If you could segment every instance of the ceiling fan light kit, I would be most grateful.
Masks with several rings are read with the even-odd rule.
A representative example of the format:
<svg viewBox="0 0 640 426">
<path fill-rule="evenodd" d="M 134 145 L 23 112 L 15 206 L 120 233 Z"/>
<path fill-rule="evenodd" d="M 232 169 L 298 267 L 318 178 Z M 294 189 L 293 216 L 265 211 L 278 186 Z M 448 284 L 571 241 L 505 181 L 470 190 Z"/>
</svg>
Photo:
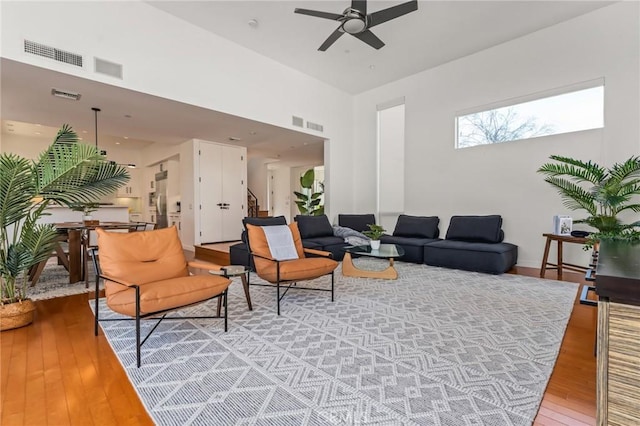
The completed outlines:
<svg viewBox="0 0 640 426">
<path fill-rule="evenodd" d="M 376 49 L 382 48 L 385 44 L 374 34 L 370 30 L 370 28 L 414 11 L 418 9 L 417 0 L 410 1 L 382 10 L 367 14 L 367 0 L 352 0 L 351 7 L 345 9 L 342 14 L 338 14 L 307 9 L 296 8 L 294 12 L 300 14 L 338 21 L 340 25 L 324 42 L 317 50 L 326 51 L 342 34 L 347 33 L 357 38 Z"/>
</svg>

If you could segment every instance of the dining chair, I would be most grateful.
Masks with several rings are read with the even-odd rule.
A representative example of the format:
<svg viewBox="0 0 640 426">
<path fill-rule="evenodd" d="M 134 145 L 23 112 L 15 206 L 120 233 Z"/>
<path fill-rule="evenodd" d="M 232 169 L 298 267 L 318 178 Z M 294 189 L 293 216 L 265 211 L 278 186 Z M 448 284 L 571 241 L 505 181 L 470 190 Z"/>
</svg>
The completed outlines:
<svg viewBox="0 0 640 426">
<path fill-rule="evenodd" d="M 141 347 L 164 319 L 224 318 L 224 331 L 227 332 L 227 290 L 231 281 L 223 276 L 210 274 L 207 270 L 220 270 L 221 266 L 201 261 L 187 262 L 175 227 L 151 231 L 127 233 L 113 233 L 97 227 L 98 248 L 93 250 L 92 260 L 97 271 L 96 286 L 94 334 L 98 336 L 98 325 L 100 321 L 122 321 L 124 318 L 99 318 L 99 279 L 105 280 L 106 304 L 111 310 L 127 317 L 126 319 L 135 321 L 137 367 L 141 366 Z M 166 317 L 170 312 L 207 301 L 218 297 L 224 307 L 224 315 Z M 140 330 L 140 321 L 147 318 L 158 320 L 149 333 L 141 341 Z"/>
</svg>

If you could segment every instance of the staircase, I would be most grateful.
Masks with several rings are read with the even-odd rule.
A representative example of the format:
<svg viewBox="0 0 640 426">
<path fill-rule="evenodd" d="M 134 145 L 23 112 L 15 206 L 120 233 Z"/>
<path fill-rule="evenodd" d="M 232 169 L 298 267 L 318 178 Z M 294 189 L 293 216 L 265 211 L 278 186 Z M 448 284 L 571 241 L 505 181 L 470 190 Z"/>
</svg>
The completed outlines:
<svg viewBox="0 0 640 426">
<path fill-rule="evenodd" d="M 247 202 L 248 210 L 247 208 L 248 217 L 269 217 L 269 213 L 268 210 L 260 210 L 257 197 L 250 189 L 248 189 L 247 198 Z"/>
</svg>

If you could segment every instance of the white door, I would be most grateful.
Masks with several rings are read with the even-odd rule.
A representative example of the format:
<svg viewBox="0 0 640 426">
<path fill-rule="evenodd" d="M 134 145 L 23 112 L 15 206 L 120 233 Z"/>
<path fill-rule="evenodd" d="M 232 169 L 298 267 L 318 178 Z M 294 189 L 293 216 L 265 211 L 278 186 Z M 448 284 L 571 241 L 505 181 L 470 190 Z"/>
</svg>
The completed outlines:
<svg viewBox="0 0 640 426">
<path fill-rule="evenodd" d="M 210 243 L 220 241 L 220 231 L 222 228 L 222 177 L 221 173 L 222 163 L 222 147 L 218 145 L 206 143 L 200 143 L 199 167 L 200 171 L 199 185 L 200 191 L 200 239 L 201 243 Z"/>
<path fill-rule="evenodd" d="M 221 233 L 221 241 L 228 241 L 239 240 L 242 232 L 242 219 L 245 217 L 247 194 L 245 182 L 245 161 L 244 150 L 236 147 L 228 147 L 224 146 L 222 150 L 222 199 L 223 207 Z"/>
<path fill-rule="evenodd" d="M 201 142 L 199 148 L 199 160 L 200 177 L 199 181 L 200 203 L 200 240 L 202 244 L 215 242 L 239 240 L 242 232 L 242 220 L 246 214 L 246 150 L 242 148 Z"/>
</svg>

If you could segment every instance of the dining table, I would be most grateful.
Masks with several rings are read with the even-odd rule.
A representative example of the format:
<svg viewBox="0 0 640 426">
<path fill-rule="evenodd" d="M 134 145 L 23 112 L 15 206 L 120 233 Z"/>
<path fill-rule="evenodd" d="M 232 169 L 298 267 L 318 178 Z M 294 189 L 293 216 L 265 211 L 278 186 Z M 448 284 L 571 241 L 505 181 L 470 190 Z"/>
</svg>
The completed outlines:
<svg viewBox="0 0 640 426">
<path fill-rule="evenodd" d="M 69 273 L 69 283 L 72 284 L 80 281 L 84 279 L 87 272 L 84 260 L 87 255 L 83 242 L 89 238 L 89 232 L 98 228 L 113 230 L 122 230 L 135 231 L 139 224 L 135 222 L 102 222 L 96 223 L 70 222 L 55 223 L 54 224 L 60 236 L 58 243 L 55 248 L 56 254 L 60 262 Z M 65 252 L 61 243 L 67 241 L 68 248 L 68 252 Z"/>
</svg>

